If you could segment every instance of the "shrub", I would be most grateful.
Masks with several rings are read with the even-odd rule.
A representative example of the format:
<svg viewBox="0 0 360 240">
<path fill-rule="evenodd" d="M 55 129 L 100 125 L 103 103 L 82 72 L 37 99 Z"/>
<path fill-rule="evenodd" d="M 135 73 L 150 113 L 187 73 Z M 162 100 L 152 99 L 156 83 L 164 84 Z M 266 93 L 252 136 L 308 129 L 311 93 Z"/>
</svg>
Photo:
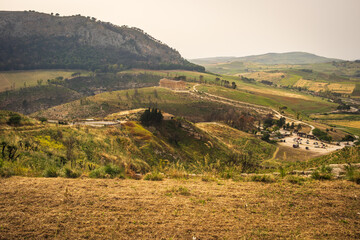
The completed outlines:
<svg viewBox="0 0 360 240">
<path fill-rule="evenodd" d="M 15 175 L 15 173 L 13 169 L 6 167 L 1 167 L 0 170 L 0 177 L 6 178 Z"/>
<path fill-rule="evenodd" d="M 346 178 L 350 181 L 352 181 L 358 184 L 360 184 L 360 171 L 355 169 L 355 167 L 353 167 L 350 163 L 349 165 L 345 167 L 346 173 Z"/>
<path fill-rule="evenodd" d="M 300 184 L 298 185 L 304 184 L 302 183 L 306 181 L 306 178 L 292 175 L 290 175 L 286 177 L 286 180 L 291 183 L 294 184 Z"/>
<path fill-rule="evenodd" d="M 237 182 L 241 181 L 245 181 L 245 178 L 243 176 L 239 175 L 234 175 L 232 178 L 233 181 Z"/>
<path fill-rule="evenodd" d="M 157 181 L 162 181 L 164 179 L 164 175 L 162 173 L 156 172 L 153 172 L 146 174 L 144 178 L 144 180 Z"/>
<path fill-rule="evenodd" d="M 282 167 L 280 165 L 279 171 L 281 178 L 284 178 L 286 175 L 286 170 Z"/>
<path fill-rule="evenodd" d="M 65 169 L 64 167 L 64 176 L 67 178 L 78 178 L 81 174 L 80 172 L 73 170 L 70 168 L 66 167 Z"/>
<path fill-rule="evenodd" d="M 189 189 L 183 186 L 176 187 L 174 186 L 170 191 L 170 192 L 185 196 L 189 196 L 190 194 L 190 193 Z"/>
<path fill-rule="evenodd" d="M 216 179 L 213 175 L 205 174 L 204 174 L 201 179 L 201 180 L 205 182 L 209 182 L 216 181 Z"/>
<path fill-rule="evenodd" d="M 89 177 L 94 178 L 113 178 L 117 177 L 121 178 L 125 178 L 123 168 L 122 170 L 119 166 L 111 164 L 108 164 L 108 165 L 101 167 L 91 171 L 89 175 Z"/>
<path fill-rule="evenodd" d="M 49 178 L 54 177 L 58 177 L 58 173 L 56 167 L 50 167 L 46 169 L 45 170 L 43 174 L 44 177 L 48 177 Z"/>
<path fill-rule="evenodd" d="M 168 178 L 181 179 L 188 179 L 189 177 L 189 175 L 185 170 L 181 169 L 173 168 L 171 168 L 167 170 L 166 175 Z"/>
<path fill-rule="evenodd" d="M 259 182 L 270 183 L 275 182 L 276 180 L 273 176 L 269 175 L 268 175 L 262 174 L 264 175 L 252 175 L 250 179 L 251 179 L 251 181 Z"/>
<path fill-rule="evenodd" d="M 313 131 L 313 135 L 317 137 L 321 140 L 329 142 L 331 142 L 332 138 L 332 137 L 327 134 L 327 132 L 325 132 L 317 128 L 316 127 Z"/>
<path fill-rule="evenodd" d="M 323 165 L 322 167 L 314 171 L 311 176 L 313 179 L 320 180 L 328 180 L 332 179 L 332 169 L 331 167 L 327 167 Z"/>
</svg>

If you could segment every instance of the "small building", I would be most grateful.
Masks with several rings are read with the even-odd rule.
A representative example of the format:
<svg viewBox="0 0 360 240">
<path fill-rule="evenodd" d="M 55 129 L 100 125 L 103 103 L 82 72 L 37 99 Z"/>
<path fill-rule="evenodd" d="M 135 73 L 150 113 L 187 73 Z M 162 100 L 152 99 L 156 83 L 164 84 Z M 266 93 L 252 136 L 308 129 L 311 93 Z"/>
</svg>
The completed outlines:
<svg viewBox="0 0 360 240">
<path fill-rule="evenodd" d="M 186 82 L 182 81 L 171 80 L 169 79 L 164 78 L 159 81 L 160 88 L 161 87 L 168 88 L 174 90 L 186 90 Z"/>
</svg>

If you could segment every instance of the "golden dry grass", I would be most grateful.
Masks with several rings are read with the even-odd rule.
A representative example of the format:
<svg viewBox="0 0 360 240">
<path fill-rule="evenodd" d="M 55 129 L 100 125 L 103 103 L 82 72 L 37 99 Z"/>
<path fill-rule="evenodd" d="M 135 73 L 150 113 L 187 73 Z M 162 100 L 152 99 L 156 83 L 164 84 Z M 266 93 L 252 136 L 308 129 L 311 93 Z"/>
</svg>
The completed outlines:
<svg viewBox="0 0 360 240">
<path fill-rule="evenodd" d="M 332 83 L 332 84 L 324 82 L 315 82 L 310 80 L 300 79 L 295 83 L 294 87 L 305 87 L 309 89 L 311 91 L 318 92 L 322 91 L 324 92 L 328 90 L 328 91 L 345 94 L 352 94 L 355 88 L 355 84 L 348 84 Z"/>
<path fill-rule="evenodd" d="M 286 74 L 282 72 L 278 72 L 274 73 L 270 72 L 266 72 L 260 71 L 261 72 L 249 73 L 238 74 L 238 76 L 244 76 L 248 78 L 253 78 L 258 81 L 265 80 L 271 81 L 276 83 L 280 81 L 281 81 L 283 75 L 284 77 Z"/>
<path fill-rule="evenodd" d="M 23 88 L 25 82 L 27 87 L 38 85 L 37 84 L 37 80 L 43 80 L 44 85 L 48 79 L 52 79 L 61 76 L 65 78 L 71 78 L 72 73 L 76 72 L 76 70 L 30 70 L 26 71 L 14 71 L 0 72 L 0 92 L 11 89 L 14 83 L 15 89 Z M 83 75 L 87 75 L 87 72 L 80 70 Z"/>
<path fill-rule="evenodd" d="M 331 124 L 343 126 L 347 127 L 356 128 L 360 129 L 360 121 L 355 121 L 339 120 L 327 120 L 326 122 L 329 124 Z"/>
<path fill-rule="evenodd" d="M 293 185 L 285 181 L 268 184 L 263 183 L 226 181 L 216 182 L 203 182 L 199 180 L 166 180 L 159 182 L 128 180 L 74 179 L 56 178 L 52 179 L 14 177 L 7 179 L 0 179 L 0 239 L 42 239 L 46 238 L 63 239 L 193 239 L 264 239 L 360 239 L 360 207 L 359 201 L 360 193 L 360 185 L 345 181 L 334 181 L 328 182 L 308 181 L 301 185 Z"/>
</svg>

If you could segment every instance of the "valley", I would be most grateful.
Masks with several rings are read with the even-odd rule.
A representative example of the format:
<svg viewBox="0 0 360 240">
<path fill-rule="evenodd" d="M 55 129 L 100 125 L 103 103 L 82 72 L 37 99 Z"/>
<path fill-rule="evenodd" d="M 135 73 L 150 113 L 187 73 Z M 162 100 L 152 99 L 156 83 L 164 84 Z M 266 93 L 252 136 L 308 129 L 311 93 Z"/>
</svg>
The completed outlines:
<svg viewBox="0 0 360 240">
<path fill-rule="evenodd" d="M 213 57 L 187 60 L 174 48 L 167 45 L 139 28 L 105 22 L 93 17 L 80 15 L 64 16 L 26 10 L 22 11 L 0 11 L 0 239 L 276 239 L 359 239 L 360 152 L 360 60 L 353 61 L 324 57 L 305 52 L 270 53 L 239 57 Z M 170 42 L 191 36 L 179 30 Z M 235 40 L 239 49 L 246 49 L 245 36 Z M 169 21 L 185 22 L 186 18 L 177 17 Z M 123 5 L 116 15 L 125 17 Z M 202 54 L 206 56 L 219 46 L 215 46 Z M 148 12 L 140 10 L 137 14 L 144 15 Z M 162 35 L 153 29 L 154 35 Z M 146 20 L 151 22 L 155 17 Z"/>
</svg>

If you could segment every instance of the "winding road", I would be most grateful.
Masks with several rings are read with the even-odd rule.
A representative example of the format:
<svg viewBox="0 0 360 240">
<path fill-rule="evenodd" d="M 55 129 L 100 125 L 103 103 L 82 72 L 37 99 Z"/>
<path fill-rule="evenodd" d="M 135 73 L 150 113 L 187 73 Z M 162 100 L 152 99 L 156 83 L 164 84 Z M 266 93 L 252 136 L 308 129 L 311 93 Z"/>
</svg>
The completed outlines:
<svg viewBox="0 0 360 240">
<path fill-rule="evenodd" d="M 227 104 L 233 105 L 233 106 L 237 105 L 241 105 L 241 106 L 250 108 L 259 112 L 267 114 L 268 113 L 272 113 L 278 118 L 284 117 L 285 118 L 287 122 L 294 122 L 294 124 L 300 124 L 308 126 L 311 128 L 309 134 L 312 134 L 312 132 L 315 128 L 314 126 L 310 124 L 290 117 L 286 116 L 275 110 L 271 108 L 251 103 L 230 99 L 223 97 L 204 92 L 200 92 L 208 97 L 205 99 L 212 101 L 221 102 Z M 192 88 L 192 90 L 188 91 L 188 92 L 192 94 L 199 93 L 199 92 L 196 87 L 200 85 L 201 84 L 195 84 Z"/>
</svg>

